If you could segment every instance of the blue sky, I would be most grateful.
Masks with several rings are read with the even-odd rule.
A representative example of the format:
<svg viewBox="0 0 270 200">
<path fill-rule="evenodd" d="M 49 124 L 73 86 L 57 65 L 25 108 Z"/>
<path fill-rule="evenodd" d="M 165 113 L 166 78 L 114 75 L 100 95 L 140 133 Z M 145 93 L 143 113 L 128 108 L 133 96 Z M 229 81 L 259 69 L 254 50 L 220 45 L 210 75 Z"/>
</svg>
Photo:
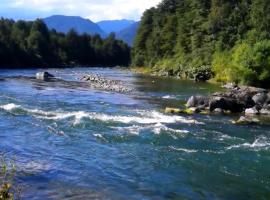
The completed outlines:
<svg viewBox="0 0 270 200">
<path fill-rule="evenodd" d="M 0 16 L 7 18 L 30 20 L 41 18 L 56 14 L 75 16 L 79 16 L 90 19 L 96 22 L 97 21 L 111 19 L 128 19 L 139 20 L 144 10 L 156 5 L 162 1 L 160 0 L 0 0 Z"/>
</svg>

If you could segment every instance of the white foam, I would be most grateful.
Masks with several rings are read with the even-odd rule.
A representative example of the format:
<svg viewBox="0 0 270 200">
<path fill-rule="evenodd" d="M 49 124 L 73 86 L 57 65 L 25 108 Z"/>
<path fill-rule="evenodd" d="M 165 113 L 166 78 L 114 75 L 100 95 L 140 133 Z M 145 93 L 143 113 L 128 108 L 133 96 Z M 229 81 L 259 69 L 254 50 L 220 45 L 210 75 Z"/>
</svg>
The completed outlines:
<svg viewBox="0 0 270 200">
<path fill-rule="evenodd" d="M 19 105 L 15 105 L 17 104 L 9 103 L 11 104 L 1 105 L 0 108 L 5 110 L 7 111 L 9 111 L 22 107 Z"/>
<path fill-rule="evenodd" d="M 168 147 L 173 150 L 180 151 L 187 153 L 197 153 L 198 151 L 199 150 L 189 149 L 181 148 L 177 148 L 172 146 Z"/>
<path fill-rule="evenodd" d="M 176 97 L 171 95 L 167 95 L 165 96 L 161 97 L 164 99 L 176 99 Z"/>
<path fill-rule="evenodd" d="M 226 148 L 228 150 L 242 148 L 246 148 L 253 149 L 255 151 L 262 150 L 266 150 L 270 148 L 270 143 L 268 139 L 264 136 L 260 136 L 252 143 L 246 143 L 235 145 L 230 146 Z"/>
<path fill-rule="evenodd" d="M 182 130 L 174 129 L 170 128 L 163 124 L 159 123 L 156 124 L 150 125 L 134 125 L 127 127 L 110 127 L 116 129 L 118 129 L 116 130 L 127 132 L 131 134 L 138 135 L 139 135 L 141 131 L 148 130 L 152 131 L 155 134 L 159 134 L 163 131 L 169 132 L 172 133 L 176 133 L 181 136 L 183 135 L 181 134 L 186 134 L 190 132 L 186 130 Z M 177 139 L 176 137 L 175 139 Z"/>
<path fill-rule="evenodd" d="M 193 119 L 185 118 L 181 116 L 166 115 L 156 111 L 137 111 L 134 116 L 129 115 L 125 116 L 121 115 L 110 115 L 102 113 L 90 112 L 81 111 L 67 112 L 59 110 L 55 111 L 46 111 L 38 109 L 33 109 L 25 108 L 19 105 L 13 104 L 9 104 L 0 106 L 3 109 L 7 111 L 12 111 L 13 109 L 20 108 L 38 118 L 53 120 L 61 120 L 69 118 L 75 118 L 74 124 L 79 124 L 83 118 L 94 120 L 97 120 L 107 122 L 117 122 L 127 124 L 135 123 L 138 124 L 169 124 L 173 123 L 196 124 L 204 124 Z"/>
<path fill-rule="evenodd" d="M 163 131 L 166 131 L 176 133 L 183 134 L 188 133 L 190 132 L 186 130 L 182 130 L 174 129 L 168 127 L 163 124 L 159 123 L 157 123 L 154 127 L 154 132 L 155 134 L 159 134 Z"/>
</svg>

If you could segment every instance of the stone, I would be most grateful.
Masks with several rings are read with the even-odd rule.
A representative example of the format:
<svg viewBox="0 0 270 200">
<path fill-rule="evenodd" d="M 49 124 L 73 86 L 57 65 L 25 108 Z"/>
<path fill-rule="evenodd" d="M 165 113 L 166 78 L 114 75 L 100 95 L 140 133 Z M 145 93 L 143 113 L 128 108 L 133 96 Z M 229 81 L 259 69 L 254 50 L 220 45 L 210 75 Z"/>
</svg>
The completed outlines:
<svg viewBox="0 0 270 200">
<path fill-rule="evenodd" d="M 236 121 L 232 121 L 233 124 L 238 125 L 246 125 L 255 124 L 259 123 L 259 120 L 255 118 L 250 118 L 243 116 L 242 116 Z"/>
<path fill-rule="evenodd" d="M 258 115 L 259 113 L 259 111 L 254 107 L 252 108 L 246 109 L 245 112 L 246 115 Z"/>
<path fill-rule="evenodd" d="M 219 108 L 216 108 L 213 112 L 217 113 L 222 114 L 224 113 L 223 109 Z"/>
<path fill-rule="evenodd" d="M 170 108 L 168 106 L 165 110 L 165 113 L 176 114 L 180 114 L 181 113 L 181 109 L 175 108 Z"/>
<path fill-rule="evenodd" d="M 268 98 L 267 94 L 265 93 L 258 93 L 252 97 L 252 99 L 255 103 L 256 104 L 260 105 L 264 105 Z"/>
<path fill-rule="evenodd" d="M 232 89 L 231 90 L 236 88 L 238 86 L 234 83 L 228 83 L 224 85 L 223 84 L 222 88 L 228 89 Z"/>
<path fill-rule="evenodd" d="M 200 106 L 201 108 L 204 107 L 208 106 L 209 102 L 209 99 L 207 97 L 199 96 L 192 96 L 192 98 L 191 96 L 187 102 L 186 106 L 189 108 L 193 107 L 197 107 Z"/>
<path fill-rule="evenodd" d="M 54 76 L 48 72 L 44 71 L 46 72 L 38 72 L 36 75 L 36 79 L 46 81 L 52 78 L 54 78 Z"/>
<path fill-rule="evenodd" d="M 234 99 L 225 98 L 221 97 L 214 97 L 210 102 L 210 111 L 212 112 L 217 108 L 219 108 L 223 110 L 228 110 L 234 113 L 240 112 L 244 111 L 243 110 L 244 105 L 238 102 Z"/>
<path fill-rule="evenodd" d="M 260 112 L 260 114 L 265 115 L 270 115 L 270 110 L 268 109 L 261 109 Z"/>
</svg>

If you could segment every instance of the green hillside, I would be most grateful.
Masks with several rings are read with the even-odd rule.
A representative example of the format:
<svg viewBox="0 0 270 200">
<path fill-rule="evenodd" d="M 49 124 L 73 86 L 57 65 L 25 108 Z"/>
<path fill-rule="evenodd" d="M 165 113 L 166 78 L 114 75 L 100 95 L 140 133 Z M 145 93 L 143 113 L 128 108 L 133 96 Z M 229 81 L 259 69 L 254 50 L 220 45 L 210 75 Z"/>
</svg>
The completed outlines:
<svg viewBox="0 0 270 200">
<path fill-rule="evenodd" d="M 213 71 L 217 80 L 226 82 L 231 81 L 245 84 L 258 85 L 264 85 L 270 83 L 270 3 L 266 0 L 164 0 L 158 7 L 147 10 L 143 15 L 138 33 L 135 40 L 132 58 L 133 66 L 148 66 L 155 70 L 169 71 L 171 74 L 185 76 L 192 79 L 196 73 L 209 69 Z"/>
</svg>

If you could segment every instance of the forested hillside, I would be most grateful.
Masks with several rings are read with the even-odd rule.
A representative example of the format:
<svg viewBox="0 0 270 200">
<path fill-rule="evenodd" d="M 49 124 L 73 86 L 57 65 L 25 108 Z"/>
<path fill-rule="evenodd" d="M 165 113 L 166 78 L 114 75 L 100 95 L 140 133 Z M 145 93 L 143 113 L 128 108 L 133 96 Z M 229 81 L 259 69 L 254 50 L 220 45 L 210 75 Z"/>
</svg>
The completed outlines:
<svg viewBox="0 0 270 200">
<path fill-rule="evenodd" d="M 130 60 L 130 48 L 123 42 L 115 39 L 115 35 L 112 34 L 105 39 L 102 39 L 99 35 L 91 36 L 86 34 L 78 35 L 75 31 L 71 30 L 67 34 L 59 33 L 55 31 L 49 31 L 46 25 L 40 20 L 32 22 L 19 21 L 15 22 L 13 20 L 1 19 L 0 22 L 0 67 L 9 67 L 7 68 L 16 67 L 57 67 L 54 65 L 69 65 L 73 64 L 92 65 L 128 65 Z"/>
<path fill-rule="evenodd" d="M 255 85 L 264 85 L 270 83 L 270 5 L 268 0 L 165 0 L 156 8 L 151 8 L 144 13 L 134 46 L 132 62 L 134 66 L 149 66 L 154 69 L 170 71 L 171 73 L 184 75 L 192 78 L 195 72 L 210 69 L 214 72 L 216 79 L 220 81 L 232 81 Z"/>
</svg>

